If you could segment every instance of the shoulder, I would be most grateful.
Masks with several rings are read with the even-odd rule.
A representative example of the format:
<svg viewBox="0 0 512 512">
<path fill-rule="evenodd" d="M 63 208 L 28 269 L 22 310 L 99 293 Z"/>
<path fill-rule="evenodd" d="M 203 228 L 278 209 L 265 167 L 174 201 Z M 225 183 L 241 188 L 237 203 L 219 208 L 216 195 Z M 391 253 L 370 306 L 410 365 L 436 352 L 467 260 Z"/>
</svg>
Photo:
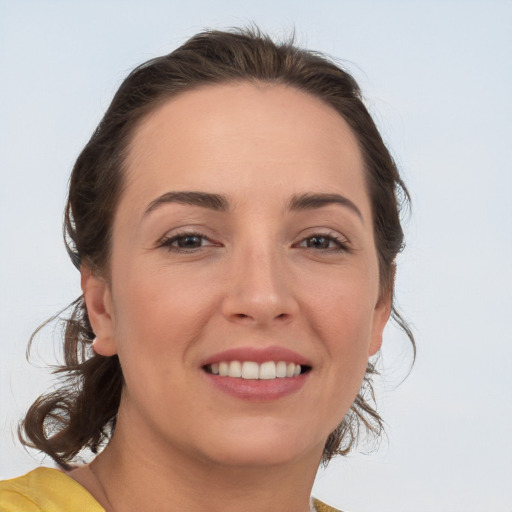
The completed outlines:
<svg viewBox="0 0 512 512">
<path fill-rule="evenodd" d="M 0 481 L 0 512 L 68 512 L 72 510 L 80 510 L 84 512 L 104 512 L 104 510 L 85 489 L 72 479 L 60 471 L 50 468 L 38 468 L 22 476 L 8 480 Z"/>
<path fill-rule="evenodd" d="M 312 498 L 312 512 L 343 512 L 328 505 L 315 498 Z"/>
</svg>

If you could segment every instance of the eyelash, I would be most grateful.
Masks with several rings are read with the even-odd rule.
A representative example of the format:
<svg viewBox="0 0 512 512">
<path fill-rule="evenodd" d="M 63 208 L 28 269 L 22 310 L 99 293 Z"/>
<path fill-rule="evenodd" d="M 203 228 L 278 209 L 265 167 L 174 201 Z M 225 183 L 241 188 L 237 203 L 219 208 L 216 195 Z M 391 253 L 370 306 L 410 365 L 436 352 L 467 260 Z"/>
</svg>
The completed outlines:
<svg viewBox="0 0 512 512">
<path fill-rule="evenodd" d="M 350 250 L 348 242 L 345 238 L 339 236 L 333 233 L 325 234 L 327 233 L 314 233 L 304 238 L 297 244 L 295 244 L 295 247 L 303 247 L 314 251 L 323 252 L 333 252 L 337 253 L 342 252 L 349 252 Z M 327 241 L 330 246 L 331 242 L 335 243 L 335 247 L 320 248 L 320 249 L 312 247 L 305 247 L 301 245 L 308 242 L 314 239 L 323 239 Z"/>
<path fill-rule="evenodd" d="M 210 242 L 205 245 L 219 246 L 202 233 L 196 232 L 181 232 L 165 238 L 159 243 L 159 247 L 165 248 L 169 251 L 181 253 L 191 253 L 201 249 L 205 246 L 202 242 Z M 346 239 L 332 233 L 328 234 L 322 233 L 314 233 L 302 239 L 292 247 L 302 247 L 317 252 L 350 252 L 348 241 Z M 199 238 L 201 245 L 190 248 L 180 247 L 172 245 L 187 238 Z M 329 246 L 333 242 L 335 247 L 319 248 L 305 246 L 301 245 L 314 239 L 322 239 L 327 241 Z"/>
<path fill-rule="evenodd" d="M 181 232 L 165 238 L 159 243 L 159 247 L 165 248 L 169 251 L 181 253 L 191 253 L 196 251 L 204 247 L 203 242 L 206 241 L 210 242 L 211 245 L 216 245 L 207 237 L 205 235 L 198 232 Z M 172 245 L 176 242 L 188 238 L 195 238 L 200 238 L 201 244 L 199 247 L 186 248 L 174 246 Z"/>
</svg>

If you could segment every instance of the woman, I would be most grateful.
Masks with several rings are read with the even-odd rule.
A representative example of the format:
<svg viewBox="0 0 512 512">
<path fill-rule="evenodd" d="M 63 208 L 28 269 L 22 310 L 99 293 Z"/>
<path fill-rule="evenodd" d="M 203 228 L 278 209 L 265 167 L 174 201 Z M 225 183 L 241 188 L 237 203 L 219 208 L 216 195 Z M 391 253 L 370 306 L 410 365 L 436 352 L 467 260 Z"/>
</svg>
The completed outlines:
<svg viewBox="0 0 512 512">
<path fill-rule="evenodd" d="M 379 351 L 384 327 L 391 313 L 411 335 L 393 309 L 394 259 L 404 243 L 399 219 L 400 199 L 408 196 L 390 155 L 361 100 L 354 78 L 320 55 L 275 42 L 256 32 L 213 32 L 199 34 L 169 55 L 149 61 L 132 72 L 119 89 L 97 130 L 78 158 L 71 177 L 65 225 L 69 254 L 80 272 L 83 296 L 76 301 L 65 332 L 66 386 L 35 401 L 23 422 L 23 441 L 49 454 L 63 470 L 40 468 L 23 477 L 0 483 L 0 510 L 176 511 L 239 510 L 319 511 L 332 509 L 309 497 L 319 464 L 351 450 L 361 426 L 378 435 L 382 421 L 371 405 L 371 357 Z M 105 447 L 89 465 L 71 466 L 76 456 L 84 447 L 96 452 Z"/>
</svg>

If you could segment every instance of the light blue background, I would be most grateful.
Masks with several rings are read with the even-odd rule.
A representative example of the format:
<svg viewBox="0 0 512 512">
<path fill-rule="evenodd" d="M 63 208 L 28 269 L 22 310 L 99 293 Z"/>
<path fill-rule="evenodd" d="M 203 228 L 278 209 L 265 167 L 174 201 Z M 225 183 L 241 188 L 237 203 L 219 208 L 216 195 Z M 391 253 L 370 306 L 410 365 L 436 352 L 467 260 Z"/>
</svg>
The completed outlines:
<svg viewBox="0 0 512 512">
<path fill-rule="evenodd" d="M 399 305 L 413 325 L 419 346 L 418 361 L 410 377 L 396 389 L 406 370 L 408 355 L 406 340 L 392 327 L 387 332 L 383 357 L 385 371 L 378 390 L 379 407 L 388 425 L 388 437 L 378 453 L 341 458 L 319 475 L 314 493 L 336 507 L 355 512 L 386 511 L 510 511 L 512 506 L 512 143 L 512 1 L 406 1 L 264 0 L 254 1 L 216 0 L 164 1 L 0 0 L 0 454 L 0 478 L 15 476 L 32 468 L 37 462 L 13 441 L 16 423 L 30 402 L 50 384 L 45 371 L 29 366 L 24 359 L 25 344 L 36 326 L 79 295 L 78 274 L 69 262 L 61 240 L 61 221 L 69 170 L 124 76 L 138 63 L 171 50 L 204 27 L 222 28 L 254 22 L 277 36 L 296 28 L 299 44 L 339 57 L 359 80 L 377 122 L 402 171 L 414 198 L 412 216 L 406 225 L 408 248 L 399 261 L 397 292 Z M 37 361 L 50 360 L 52 332 L 41 335 Z"/>
</svg>

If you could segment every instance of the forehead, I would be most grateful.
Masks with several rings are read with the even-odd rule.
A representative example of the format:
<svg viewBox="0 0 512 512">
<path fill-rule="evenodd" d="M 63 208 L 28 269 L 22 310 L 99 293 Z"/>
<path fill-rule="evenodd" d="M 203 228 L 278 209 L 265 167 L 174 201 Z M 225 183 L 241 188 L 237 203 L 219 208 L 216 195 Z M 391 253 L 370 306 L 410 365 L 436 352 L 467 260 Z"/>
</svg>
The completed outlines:
<svg viewBox="0 0 512 512">
<path fill-rule="evenodd" d="M 228 192 L 248 187 L 254 190 L 269 187 L 293 187 L 295 192 L 336 192 L 346 193 L 348 187 L 354 196 L 364 192 L 363 163 L 357 140 L 346 122 L 333 108 L 314 96 L 289 86 L 278 84 L 244 82 L 203 86 L 179 95 L 165 102 L 143 120 L 134 133 L 127 160 L 126 188 L 139 195 L 149 196 L 164 192 L 166 187 L 176 190 L 203 190 Z"/>
</svg>

